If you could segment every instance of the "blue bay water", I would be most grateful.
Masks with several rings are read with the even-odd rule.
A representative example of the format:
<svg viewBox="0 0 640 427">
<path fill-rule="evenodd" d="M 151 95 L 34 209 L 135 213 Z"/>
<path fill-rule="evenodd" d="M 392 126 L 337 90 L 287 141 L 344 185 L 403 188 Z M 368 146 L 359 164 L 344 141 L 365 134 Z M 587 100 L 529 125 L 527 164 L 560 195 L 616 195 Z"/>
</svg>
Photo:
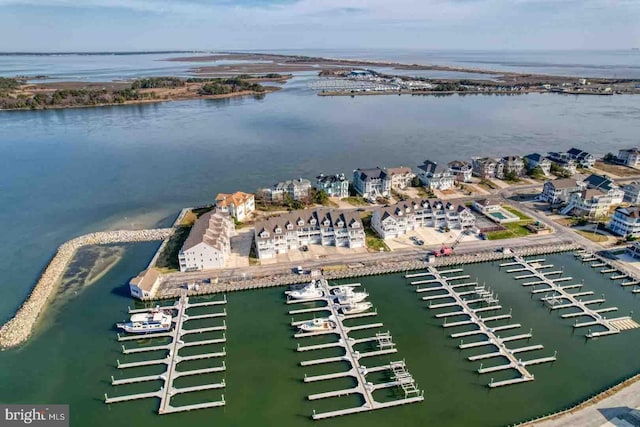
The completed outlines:
<svg viewBox="0 0 640 427">
<path fill-rule="evenodd" d="M 0 250 L 0 322 L 8 319 L 28 294 L 33 283 L 60 243 L 85 232 L 115 227 L 141 227 L 169 223 L 180 208 L 210 202 L 219 191 L 250 190 L 284 179 L 344 171 L 348 173 L 357 167 L 415 165 L 427 158 L 442 162 L 477 155 L 523 154 L 577 146 L 598 154 L 637 144 L 640 127 L 640 106 L 633 96 L 585 97 L 542 94 L 519 96 L 472 96 L 426 97 L 422 96 L 318 97 L 306 85 L 316 77 L 304 74 L 287 83 L 284 90 L 256 99 L 203 100 L 98 108 L 0 113 L 0 222 L 5 225 Z M 27 347 L 0 355 L 0 383 L 13 385 L 0 387 L 0 401 L 24 402 L 63 399 L 75 405 L 80 426 L 94 420 L 99 426 L 156 423 L 154 401 L 106 409 L 99 399 L 110 387 L 107 381 L 118 353 L 110 326 L 124 315 L 127 303 L 126 280 L 145 266 L 157 244 L 129 245 L 125 258 L 106 276 L 71 300 L 60 313 L 47 316 L 47 324 Z M 262 407 L 270 425 L 279 425 L 277 414 L 268 411 L 269 405 L 284 410 L 289 404 L 274 397 L 262 401 L 260 394 L 270 393 L 263 378 L 277 379 L 276 391 L 293 396 L 296 415 L 280 425 L 306 425 L 312 406 L 303 402 L 305 387 L 298 382 L 303 373 L 296 368 L 279 289 L 258 294 L 244 293 L 231 297 L 239 359 L 233 358 L 236 371 L 229 374 L 230 393 L 236 403 L 246 397 L 245 410 L 231 409 L 225 424 L 260 422 L 260 417 L 250 415 L 251 407 Z M 378 419 L 388 423 L 398 412 L 414 425 L 427 418 L 434 425 L 456 425 L 482 413 L 483 398 L 469 389 L 462 394 L 473 399 L 470 412 L 459 417 L 446 401 L 457 389 L 432 383 L 431 377 L 438 372 L 409 348 L 422 332 L 409 326 L 409 316 L 424 315 L 419 322 L 431 324 L 430 336 L 441 335 L 427 314 L 416 306 L 405 316 L 383 318 L 400 336 L 401 348 L 417 373 L 422 386 L 436 388 L 427 412 L 413 408 L 392 411 Z M 640 369 L 623 356 L 637 350 L 622 336 L 593 346 L 619 361 L 616 369 L 606 370 L 570 389 L 553 393 L 553 399 L 543 399 L 545 382 L 536 381 L 535 394 L 540 401 L 522 412 L 508 411 L 501 415 L 496 405 L 484 425 L 499 425 L 565 406 Z M 269 351 L 269 340 L 260 340 L 249 329 L 261 316 L 276 319 L 269 327 L 279 346 L 272 352 L 288 362 L 275 367 L 273 362 L 255 359 L 255 367 L 239 373 L 238 365 L 256 351 L 243 340 L 253 340 L 265 352 Z M 392 314 L 385 279 L 371 281 L 373 302 Z M 481 390 L 481 381 L 467 378 L 472 367 L 467 364 L 451 386 Z M 181 415 L 180 419 L 198 426 L 215 417 L 215 411 Z M 607 291 L 605 282 L 596 284 L 599 291 L 612 292 L 624 311 L 637 304 L 618 291 Z M 339 420 L 342 425 L 372 424 L 377 415 Z M 527 319 L 550 330 L 560 324 L 543 322 L 544 311 Z M 562 337 L 541 335 L 540 342 L 561 346 Z M 585 357 L 577 342 L 560 351 Z M 527 404 L 527 390 L 515 394 L 511 402 Z M 528 297 L 510 300 L 524 314 Z M 460 367 L 458 361 L 444 370 L 454 376 Z M 575 266 L 577 278 L 584 274 L 591 280 L 599 280 L 597 274 L 582 273 Z M 556 372 L 543 366 L 539 373 L 553 378 Z M 262 385 L 254 389 L 245 383 L 259 377 Z M 80 367 L 82 386 L 71 386 Z M 250 317 L 239 316 L 246 306 L 256 311 Z M 445 353 L 429 352 L 441 364 Z M 419 351 L 431 349 L 430 342 L 420 342 Z M 171 418 L 162 418 L 162 424 L 174 423 Z M 603 363 L 597 353 L 592 363 Z M 431 338 L 442 347 L 443 339 Z M 40 359 L 49 348 L 49 358 Z"/>
</svg>

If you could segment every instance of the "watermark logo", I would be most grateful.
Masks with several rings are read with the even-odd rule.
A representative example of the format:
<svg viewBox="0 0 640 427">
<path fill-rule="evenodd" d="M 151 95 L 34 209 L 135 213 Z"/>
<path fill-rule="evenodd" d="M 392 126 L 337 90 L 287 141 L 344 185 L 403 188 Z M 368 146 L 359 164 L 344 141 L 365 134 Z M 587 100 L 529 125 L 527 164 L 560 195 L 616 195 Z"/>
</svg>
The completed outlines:
<svg viewBox="0 0 640 427">
<path fill-rule="evenodd" d="M 0 405 L 0 427 L 32 426 L 49 427 L 69 427 L 69 405 Z"/>
</svg>

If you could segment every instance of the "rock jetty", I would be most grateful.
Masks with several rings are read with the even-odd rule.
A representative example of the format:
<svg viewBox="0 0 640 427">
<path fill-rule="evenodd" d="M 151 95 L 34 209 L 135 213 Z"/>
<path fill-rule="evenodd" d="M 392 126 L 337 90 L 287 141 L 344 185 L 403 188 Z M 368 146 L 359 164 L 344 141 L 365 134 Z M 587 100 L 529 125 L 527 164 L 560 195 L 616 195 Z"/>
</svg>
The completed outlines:
<svg viewBox="0 0 640 427">
<path fill-rule="evenodd" d="M 173 228 L 164 229 L 124 230 L 90 233 L 70 240 L 60 246 L 34 287 L 31 293 L 12 319 L 11 319 L 0 328 L 0 349 L 18 346 L 28 339 L 38 318 L 45 306 L 48 299 L 59 282 L 78 249 L 84 246 L 98 245 L 118 243 L 137 242 L 164 240 L 172 234 Z"/>
</svg>

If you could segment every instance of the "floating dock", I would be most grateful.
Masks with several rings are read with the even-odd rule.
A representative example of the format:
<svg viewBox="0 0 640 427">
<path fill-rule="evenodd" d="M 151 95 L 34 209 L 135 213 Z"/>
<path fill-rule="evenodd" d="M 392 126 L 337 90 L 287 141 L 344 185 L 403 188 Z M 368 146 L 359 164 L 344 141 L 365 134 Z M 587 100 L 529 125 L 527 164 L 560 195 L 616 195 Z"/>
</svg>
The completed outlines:
<svg viewBox="0 0 640 427">
<path fill-rule="evenodd" d="M 487 353 L 467 357 L 471 361 L 476 361 L 502 357 L 508 360 L 508 364 L 483 368 L 482 363 L 477 372 L 481 374 L 509 370 L 516 370 L 521 377 L 497 382 L 492 379 L 488 386 L 493 388 L 527 382 L 534 380 L 534 375 L 527 370 L 526 365 L 556 361 L 556 356 L 524 361 L 517 357 L 516 354 L 543 349 L 543 345 L 531 345 L 518 348 L 507 348 L 505 343 L 518 340 L 531 338 L 531 332 L 502 338 L 497 334 L 502 331 L 517 329 L 522 326 L 516 323 L 498 326 L 491 326 L 489 322 L 511 318 L 512 313 L 483 317 L 481 313 L 494 311 L 502 309 L 496 295 L 484 285 L 479 285 L 475 282 L 453 284 L 449 281 L 465 279 L 469 277 L 464 275 L 448 278 L 432 267 L 428 267 L 428 273 L 421 273 L 422 277 L 430 276 L 429 281 L 438 285 L 430 287 L 427 291 L 439 291 L 438 295 L 432 295 L 421 298 L 429 302 L 429 308 L 434 309 L 448 307 L 458 307 L 458 311 L 436 314 L 437 318 L 445 317 L 443 328 L 473 325 L 476 329 L 451 334 L 451 338 L 461 338 L 482 335 L 488 340 L 474 342 L 465 344 L 462 339 L 459 349 L 466 349 L 492 345 L 496 349 Z M 452 322 L 448 322 L 448 317 L 465 316 L 468 320 L 459 320 Z M 508 270 L 512 272 L 527 271 L 524 267 Z M 515 263 L 506 263 L 501 266 L 515 265 Z M 440 300 L 448 300 L 444 303 L 433 302 Z M 461 289 L 473 287 L 470 291 Z M 526 277 L 533 277 L 527 273 Z"/>
<path fill-rule="evenodd" d="M 171 406 L 172 397 L 186 393 L 208 390 L 221 389 L 227 387 L 224 379 L 218 383 L 205 384 L 178 388 L 173 385 L 176 379 L 182 377 L 207 374 L 226 371 L 226 365 L 224 361 L 219 365 L 200 369 L 186 370 L 179 370 L 180 363 L 188 361 L 221 358 L 227 356 L 224 347 L 218 352 L 197 354 L 188 356 L 181 356 L 179 351 L 183 348 L 211 344 L 222 344 L 226 342 L 226 334 L 222 332 L 222 338 L 188 341 L 183 341 L 183 337 L 194 334 L 222 331 L 226 330 L 226 321 L 223 325 L 199 328 L 184 328 L 188 321 L 226 317 L 226 309 L 220 312 L 195 315 L 188 315 L 187 310 L 197 307 L 217 306 L 226 304 L 226 297 L 222 300 L 191 303 L 186 295 L 182 295 L 180 299 L 174 304 L 169 306 L 159 306 L 143 309 L 129 310 L 129 313 L 141 313 L 158 309 L 175 311 L 173 320 L 176 324 L 171 331 L 141 335 L 117 335 L 118 341 L 123 342 L 129 342 L 154 338 L 171 338 L 171 342 L 167 344 L 151 346 L 143 346 L 128 348 L 122 345 L 123 354 L 130 354 L 160 351 L 165 351 L 165 356 L 161 358 L 125 363 L 117 362 L 118 369 L 125 369 L 156 365 L 165 365 L 167 369 L 163 373 L 156 375 L 115 379 L 112 375 L 111 382 L 113 386 L 141 383 L 152 381 L 163 381 L 162 387 L 156 391 L 109 397 L 105 392 L 105 403 L 109 404 L 148 398 L 160 398 L 159 414 L 164 414 L 188 411 L 222 406 L 226 404 L 223 394 L 219 400 L 180 406 Z"/>
<path fill-rule="evenodd" d="M 586 338 L 593 338 L 616 334 L 622 330 L 635 328 L 640 326 L 629 317 L 609 319 L 601 313 L 616 311 L 617 307 L 603 308 L 590 308 L 596 304 L 603 304 L 607 300 L 603 297 L 584 301 L 581 297 L 593 295 L 593 291 L 585 291 L 572 293 L 568 290 L 581 288 L 584 284 L 558 286 L 558 283 L 573 280 L 569 277 L 561 277 L 553 280 L 548 278 L 548 274 L 541 272 L 533 265 L 533 261 L 529 261 L 520 256 L 514 256 L 514 262 L 509 265 L 520 265 L 519 271 L 527 271 L 526 277 L 536 277 L 536 281 L 521 284 L 525 286 L 532 285 L 543 285 L 545 288 L 534 289 L 532 293 L 545 293 L 540 299 L 551 310 L 560 310 L 570 308 L 578 311 L 561 315 L 562 318 L 581 317 L 589 317 L 593 320 L 574 323 L 573 328 L 591 327 L 596 326 L 604 330 L 595 332 L 587 331 Z M 589 262 L 600 259 L 589 253 L 583 254 L 575 254 L 585 262 Z M 523 275 L 514 277 L 519 280 Z M 594 268 L 598 268 L 602 265 L 598 265 Z"/>
<path fill-rule="evenodd" d="M 352 376 L 358 384 L 352 388 L 309 395 L 308 400 L 314 400 L 360 393 L 365 403 L 357 407 L 319 413 L 314 410 L 312 416 L 314 420 L 324 419 L 423 401 L 425 396 L 407 369 L 404 361 L 397 361 L 384 365 L 369 367 L 362 364 L 363 360 L 371 357 L 392 354 L 398 352 L 389 332 L 378 332 L 374 336 L 357 339 L 349 337 L 349 332 L 358 330 L 377 329 L 381 327 L 383 323 L 376 323 L 353 326 L 347 326 L 343 324 L 344 320 L 378 315 L 376 311 L 347 315 L 342 314 L 330 291 L 338 286 L 329 286 L 326 280 L 321 280 L 319 283 L 323 291 L 323 297 L 312 299 L 317 302 L 323 301 L 327 304 L 323 308 L 329 312 L 328 320 L 334 322 L 335 328 L 326 331 L 295 333 L 294 338 L 302 338 L 325 334 L 334 334 L 339 336 L 338 341 L 331 343 L 302 346 L 297 347 L 297 352 L 306 352 L 328 348 L 342 348 L 346 351 L 344 356 L 331 357 L 319 359 L 308 360 L 301 362 L 301 366 L 308 366 L 343 361 L 348 362 L 351 368 L 347 371 L 314 376 L 305 375 L 304 382 L 314 382 Z M 373 392 L 385 388 L 399 388 L 405 397 L 387 402 L 379 402 L 375 400 Z M 367 373 L 387 371 L 389 375 L 389 381 L 378 384 L 373 384 L 366 379 Z M 377 350 L 363 352 L 355 350 L 353 346 L 367 342 L 375 343 Z M 288 314 L 300 314 L 303 310 L 291 310 Z M 297 326 L 305 322 L 292 321 L 292 326 Z M 301 300 L 290 301 L 286 303 L 293 303 Z"/>
</svg>

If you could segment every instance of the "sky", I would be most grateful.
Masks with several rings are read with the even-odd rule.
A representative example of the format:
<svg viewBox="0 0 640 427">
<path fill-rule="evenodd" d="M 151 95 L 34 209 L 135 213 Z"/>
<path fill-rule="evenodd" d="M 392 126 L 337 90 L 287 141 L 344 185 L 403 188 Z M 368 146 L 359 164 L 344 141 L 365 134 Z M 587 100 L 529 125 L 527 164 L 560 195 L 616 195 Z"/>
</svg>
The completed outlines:
<svg viewBox="0 0 640 427">
<path fill-rule="evenodd" d="M 509 49 L 518 50 L 575 49 L 627 49 L 640 46 L 640 0 L 0 0 L 0 51 L 117 51 L 138 50 L 329 49 L 372 48 L 445 49 Z"/>
</svg>

